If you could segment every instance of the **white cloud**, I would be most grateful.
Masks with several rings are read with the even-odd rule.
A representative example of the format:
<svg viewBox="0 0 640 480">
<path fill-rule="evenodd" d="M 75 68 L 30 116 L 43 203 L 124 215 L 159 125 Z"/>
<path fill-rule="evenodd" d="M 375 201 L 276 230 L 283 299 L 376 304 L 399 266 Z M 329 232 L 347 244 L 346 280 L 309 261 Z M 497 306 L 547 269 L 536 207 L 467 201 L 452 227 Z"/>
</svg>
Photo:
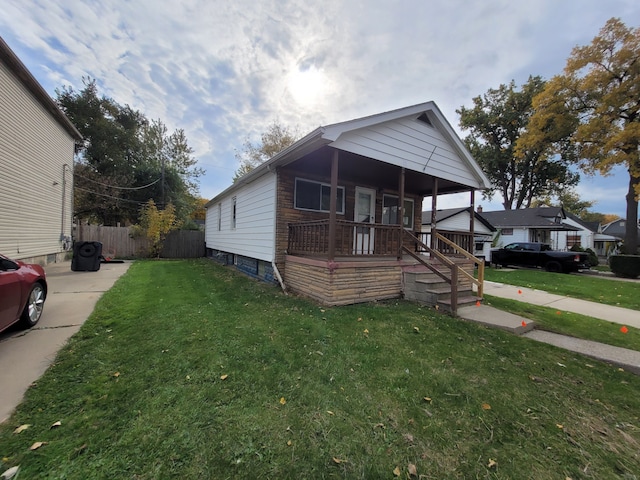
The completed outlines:
<svg viewBox="0 0 640 480">
<path fill-rule="evenodd" d="M 588 43 L 610 16 L 619 16 L 630 25 L 640 17 L 640 4 L 632 0 L 513 1 L 411 0 L 400 2 L 327 0 L 323 2 L 268 0 L 263 1 L 149 0 L 99 2 L 95 0 L 2 0 L 0 27 L 5 39 L 50 93 L 64 84 L 80 90 L 82 76 L 95 77 L 102 93 L 141 111 L 150 118 L 161 118 L 170 129 L 183 128 L 201 163 L 210 171 L 200 184 L 203 195 L 209 198 L 227 186 L 237 165 L 233 155 L 248 135 L 255 139 L 274 118 L 305 133 L 318 126 L 430 100 L 436 101 L 454 128 L 458 129 L 455 109 L 470 104 L 472 98 L 513 79 L 521 85 L 531 73 L 548 77 L 560 71 L 573 45 Z"/>
</svg>

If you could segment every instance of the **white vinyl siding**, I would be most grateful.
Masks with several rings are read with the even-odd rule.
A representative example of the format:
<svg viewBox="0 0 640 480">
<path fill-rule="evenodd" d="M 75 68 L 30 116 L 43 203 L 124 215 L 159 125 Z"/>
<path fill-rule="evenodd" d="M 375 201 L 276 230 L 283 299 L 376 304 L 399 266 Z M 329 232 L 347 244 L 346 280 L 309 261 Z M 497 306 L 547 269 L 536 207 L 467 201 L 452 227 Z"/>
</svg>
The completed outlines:
<svg viewBox="0 0 640 480">
<path fill-rule="evenodd" d="M 220 219 L 221 231 L 214 228 L 206 228 L 206 248 L 212 249 L 272 262 L 274 258 L 276 189 L 276 176 L 272 174 L 263 176 L 235 191 L 233 197 L 226 197 L 207 208 L 206 225 L 217 225 Z M 235 228 L 233 228 L 233 203 L 234 199 L 236 215 Z M 223 213 L 222 218 L 218 219 L 219 212 Z"/>
<path fill-rule="evenodd" d="M 4 64 L 0 61 L 0 217 L 1 221 L 0 236 L 0 252 L 17 259 L 41 257 L 62 252 L 61 234 L 70 237 L 72 225 L 74 140 L 68 133 L 45 109 Z"/>
<path fill-rule="evenodd" d="M 475 186 L 481 186 L 470 166 L 456 149 L 439 130 L 424 123 L 413 117 L 407 117 L 344 133 L 331 145 L 336 148 L 379 160 L 411 170 L 449 180 L 466 185 Z"/>
</svg>

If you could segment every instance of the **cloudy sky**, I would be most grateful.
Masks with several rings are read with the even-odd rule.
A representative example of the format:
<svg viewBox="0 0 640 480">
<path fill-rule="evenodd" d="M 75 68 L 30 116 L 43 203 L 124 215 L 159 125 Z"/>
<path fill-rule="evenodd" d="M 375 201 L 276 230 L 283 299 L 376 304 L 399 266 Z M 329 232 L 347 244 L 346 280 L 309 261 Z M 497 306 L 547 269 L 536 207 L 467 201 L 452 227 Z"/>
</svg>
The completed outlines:
<svg viewBox="0 0 640 480">
<path fill-rule="evenodd" d="M 201 196 L 210 198 L 228 186 L 238 165 L 234 155 L 248 137 L 254 142 L 273 120 L 306 134 L 315 127 L 433 100 L 462 137 L 456 108 L 472 105 L 472 98 L 513 79 L 520 85 L 532 74 L 549 78 L 562 70 L 573 46 L 589 44 L 610 17 L 618 17 L 630 27 L 640 26 L 640 1 L 632 0 L 326 0 L 319 2 L 299 0 L 0 0 L 0 34 L 52 97 L 61 85 L 82 89 L 82 76 L 96 78 L 100 93 L 143 112 L 148 118 L 160 118 L 170 129 L 183 128 L 200 164 L 207 172 L 200 185 Z M 626 171 L 620 170 L 613 177 L 584 178 L 578 190 L 583 199 L 596 201 L 595 211 L 625 215 Z M 440 207 L 468 205 L 467 195 L 438 202 Z M 492 202 L 477 200 L 488 210 L 502 209 L 499 198 Z"/>
</svg>

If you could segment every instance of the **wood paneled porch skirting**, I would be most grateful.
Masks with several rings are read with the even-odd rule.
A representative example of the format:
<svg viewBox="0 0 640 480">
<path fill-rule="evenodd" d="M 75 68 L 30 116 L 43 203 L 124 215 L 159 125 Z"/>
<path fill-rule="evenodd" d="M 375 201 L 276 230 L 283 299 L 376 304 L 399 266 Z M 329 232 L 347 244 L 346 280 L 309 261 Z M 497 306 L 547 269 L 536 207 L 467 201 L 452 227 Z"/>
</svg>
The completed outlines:
<svg viewBox="0 0 640 480">
<path fill-rule="evenodd" d="M 285 261 L 285 283 L 291 291 L 314 299 L 325 305 L 335 306 L 397 298 L 402 297 L 402 268 L 412 263 L 394 258 L 357 260 L 352 258 L 341 260 L 329 261 L 325 259 L 302 257 L 287 255 Z"/>
</svg>

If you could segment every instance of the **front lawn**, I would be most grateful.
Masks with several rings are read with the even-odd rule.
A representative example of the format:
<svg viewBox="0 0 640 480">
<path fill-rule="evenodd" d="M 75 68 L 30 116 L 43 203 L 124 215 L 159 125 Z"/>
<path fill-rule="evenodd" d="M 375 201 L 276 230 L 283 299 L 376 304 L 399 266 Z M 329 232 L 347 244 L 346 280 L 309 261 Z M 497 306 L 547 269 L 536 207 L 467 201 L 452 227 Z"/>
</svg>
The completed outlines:
<svg viewBox="0 0 640 480">
<path fill-rule="evenodd" d="M 481 478 L 498 479 L 633 478 L 640 470 L 640 377 L 563 350 L 439 314 L 432 309 L 401 301 L 326 309 L 303 299 L 283 295 L 278 288 L 255 282 L 208 261 L 137 261 L 99 302 L 93 315 L 63 350 L 47 373 L 28 391 L 24 402 L 10 420 L 0 427 L 0 471 L 20 464 L 19 479 L 43 479 L 364 478 Z M 22 425 L 30 425 L 19 433 L 13 431 Z M 31 451 L 34 442 L 46 442 Z"/>
<path fill-rule="evenodd" d="M 640 282 L 633 282 L 602 278 L 580 274 L 566 274 L 550 273 L 542 270 L 532 269 L 507 269 L 485 268 L 485 280 L 531 288 L 580 299 L 636 310 L 640 310 Z"/>
</svg>

